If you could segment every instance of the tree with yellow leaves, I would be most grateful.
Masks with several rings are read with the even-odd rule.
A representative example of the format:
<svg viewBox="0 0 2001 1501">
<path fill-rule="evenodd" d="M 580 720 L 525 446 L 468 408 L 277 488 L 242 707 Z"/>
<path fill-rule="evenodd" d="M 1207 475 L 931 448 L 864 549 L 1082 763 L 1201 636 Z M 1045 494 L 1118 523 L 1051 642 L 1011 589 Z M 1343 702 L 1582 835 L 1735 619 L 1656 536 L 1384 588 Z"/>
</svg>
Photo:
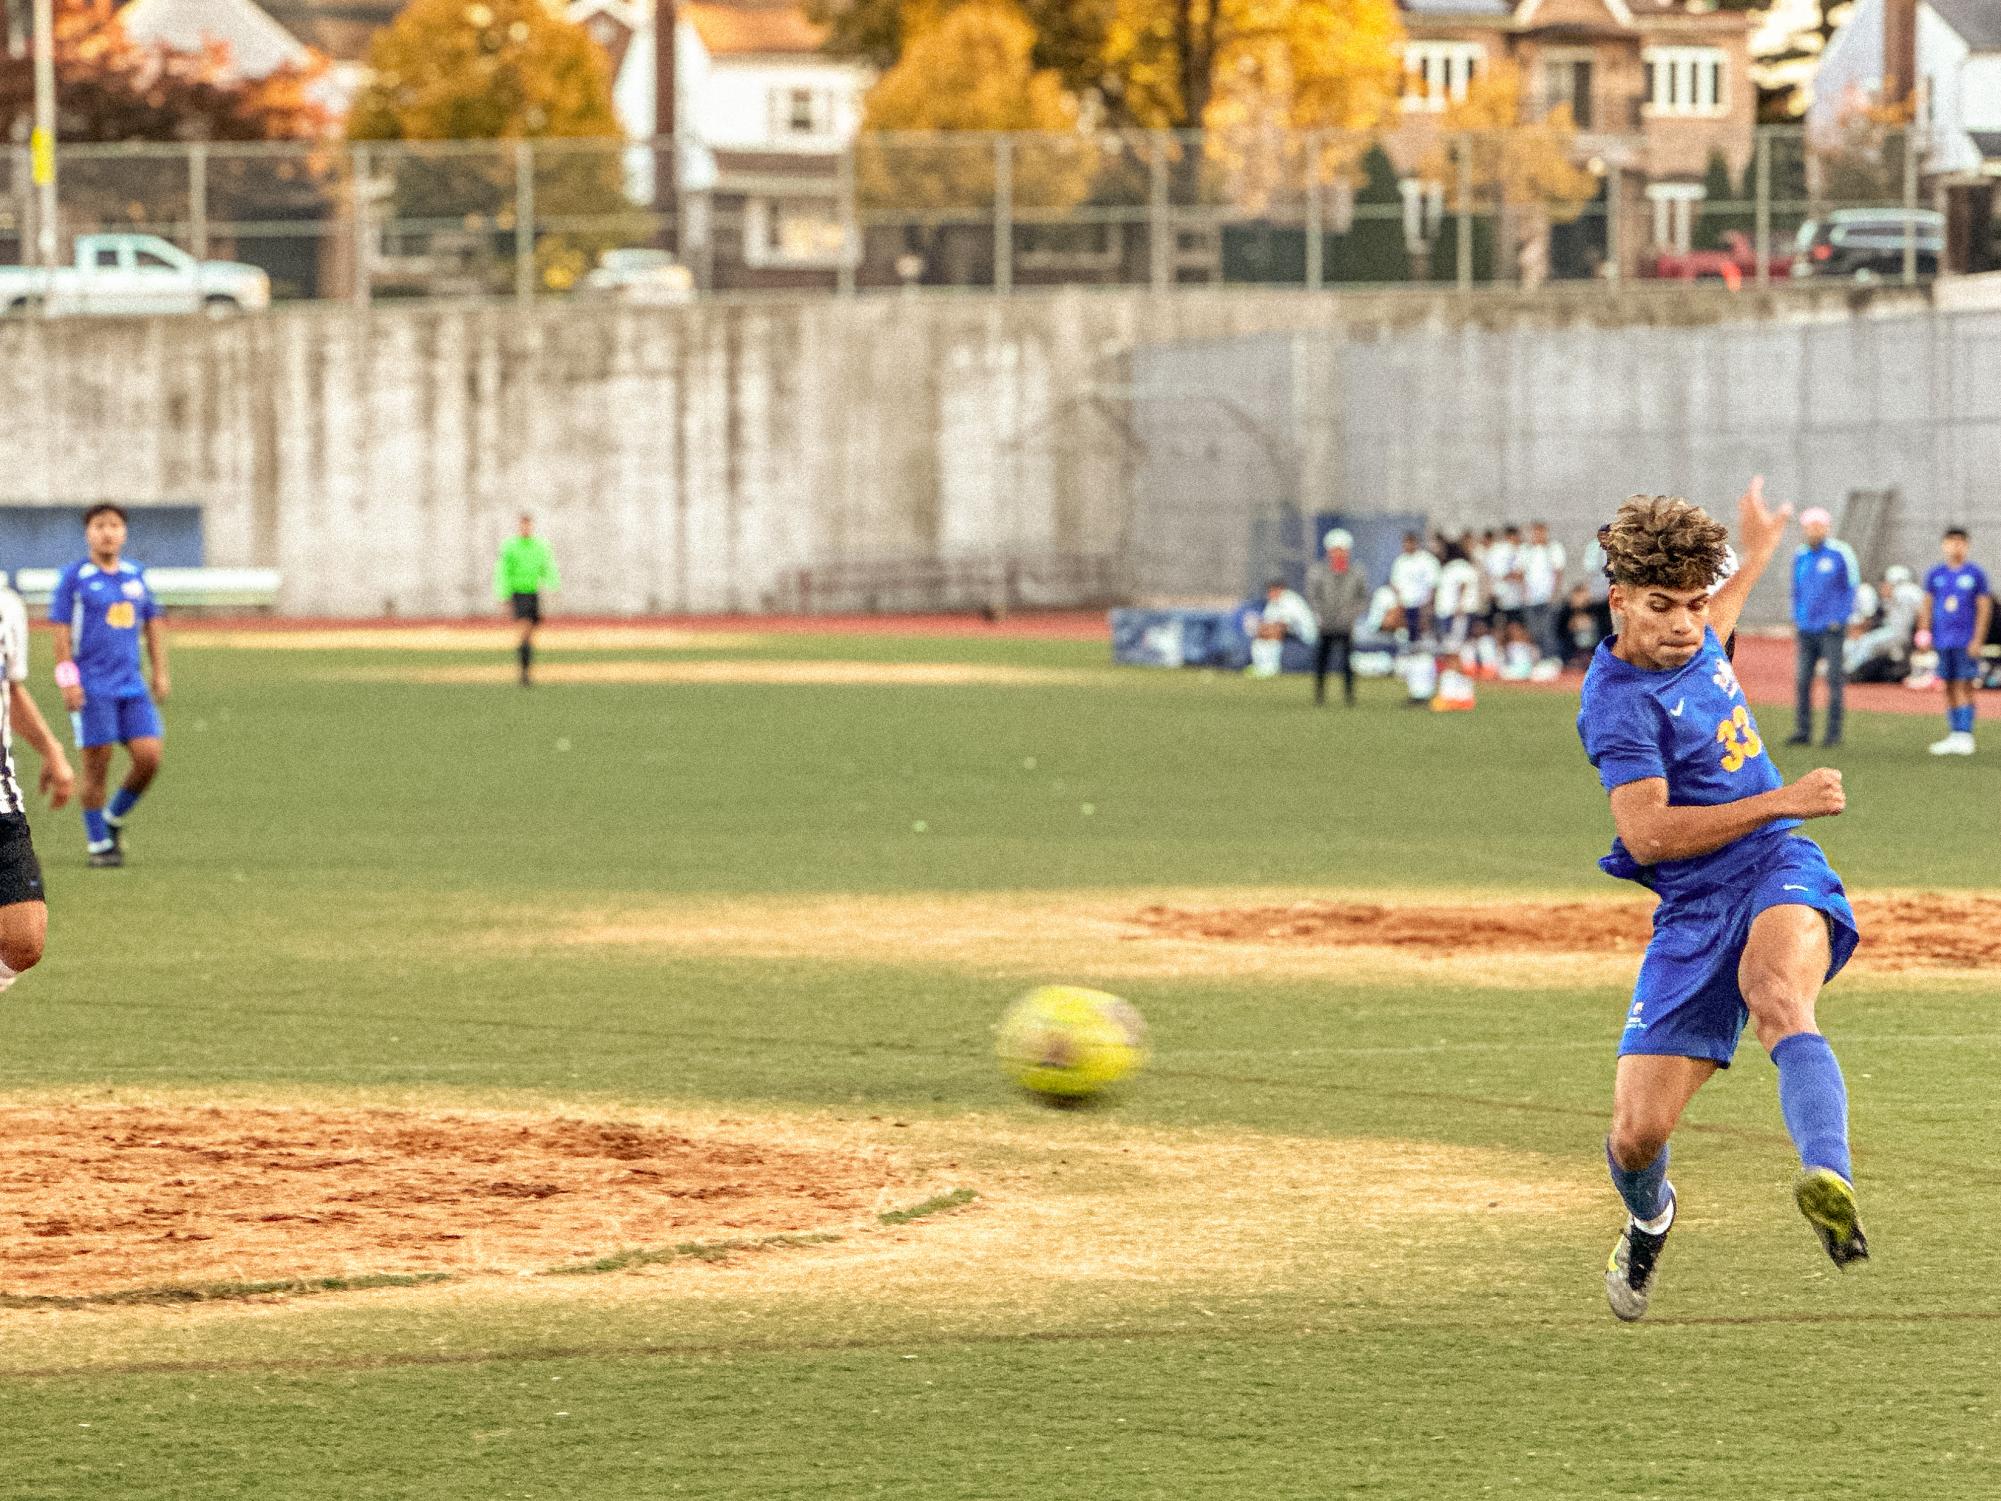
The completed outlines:
<svg viewBox="0 0 2001 1501">
<path fill-rule="evenodd" d="M 1524 250 L 1545 242 L 1550 224 L 1574 222 L 1598 194 L 1599 178 L 1575 161 L 1576 125 L 1568 105 L 1561 105 L 1537 118 L 1524 106 L 1522 73 L 1512 64 L 1503 62 L 1473 80 L 1462 99 L 1452 103 L 1439 119 L 1439 137 L 1420 166 L 1418 175 L 1444 184 L 1456 208 L 1461 177 L 1474 195 L 1468 210 L 1493 212 L 1497 220 L 1497 241 L 1511 262 L 1522 263 Z M 1466 152 L 1463 168 L 1457 153 Z"/>
<path fill-rule="evenodd" d="M 603 250 L 647 233 L 624 192 L 624 170 L 607 57 L 585 31 L 539 0 L 415 0 L 376 37 L 369 52 L 372 79 L 353 104 L 348 135 L 354 141 L 442 142 L 601 138 L 605 146 L 552 148 L 536 154 L 534 177 L 536 218 L 569 221 L 564 234 L 538 236 L 536 250 L 540 281 L 557 290 L 573 284 Z M 450 221 L 491 248 L 483 257 L 498 280 L 511 247 L 516 173 L 512 151 L 416 148 L 390 157 L 397 217 L 421 221 Z"/>
<path fill-rule="evenodd" d="M 1078 107 L 1054 71 L 1034 66 L 1035 31 L 1025 17 L 1004 0 L 971 0 L 913 29 L 899 61 L 872 87 L 865 100 L 857 164 L 859 192 L 864 203 L 932 209 L 984 209 L 992 206 L 998 186 L 997 146 L 989 133 L 1047 133 L 1066 137 L 1077 132 Z M 1096 160 L 1090 141 L 1079 138 L 1074 149 L 1016 151 L 1008 186 L 1016 205 L 1065 208 L 1082 200 L 1089 190 Z M 875 140 L 877 133 L 939 133 L 937 140 Z"/>
<path fill-rule="evenodd" d="M 1183 99 L 1200 98 L 1200 109 L 1185 121 L 1205 129 L 1205 152 L 1224 174 L 1231 200 L 1260 211 L 1283 185 L 1302 191 L 1310 177 L 1324 184 L 1359 179 L 1357 165 L 1370 144 L 1367 133 L 1395 116 L 1403 77 L 1402 28 L 1390 0 L 1209 0 L 1217 15 L 1222 44 L 1203 87 L 1160 95 L 1166 121 Z M 1191 0 L 1166 0 L 1178 10 Z M 1163 0 L 1138 0 L 1156 8 Z"/>
<path fill-rule="evenodd" d="M 1277 99 L 1288 124 L 1326 128 L 1370 125 L 1388 117 L 1400 88 L 1402 34 L 1394 0 L 1021 0 L 1000 8 L 1027 21 L 1031 29 L 1033 67 L 1050 71 L 1095 122 L 1111 128 L 1204 129 L 1216 123 L 1210 106 L 1225 100 L 1244 111 L 1252 99 Z M 829 50 L 891 69 L 959 4 L 993 9 L 993 0 L 807 0 L 808 12 L 830 27 Z"/>
<path fill-rule="evenodd" d="M 1198 130 L 1266 116 L 1291 129 L 1370 127 L 1391 116 L 1401 90 L 1403 32 L 1393 0 L 1121 0 L 1106 45 L 1106 99 L 1121 122 L 1147 128 Z"/>
</svg>

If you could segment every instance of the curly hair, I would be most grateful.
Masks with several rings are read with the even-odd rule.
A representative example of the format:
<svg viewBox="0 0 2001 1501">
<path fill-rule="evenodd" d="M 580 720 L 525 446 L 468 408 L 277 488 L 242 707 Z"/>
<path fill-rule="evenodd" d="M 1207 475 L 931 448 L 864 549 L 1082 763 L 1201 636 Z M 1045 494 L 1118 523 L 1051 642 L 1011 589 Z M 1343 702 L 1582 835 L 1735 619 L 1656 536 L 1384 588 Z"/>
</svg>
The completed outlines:
<svg viewBox="0 0 2001 1501">
<path fill-rule="evenodd" d="M 1699 507 L 1679 497 L 1634 495 L 1624 503 L 1603 536 L 1608 572 L 1615 583 L 1630 587 L 1653 587 L 1678 591 L 1706 589 L 1721 575 L 1727 559 L 1727 530 Z"/>
</svg>

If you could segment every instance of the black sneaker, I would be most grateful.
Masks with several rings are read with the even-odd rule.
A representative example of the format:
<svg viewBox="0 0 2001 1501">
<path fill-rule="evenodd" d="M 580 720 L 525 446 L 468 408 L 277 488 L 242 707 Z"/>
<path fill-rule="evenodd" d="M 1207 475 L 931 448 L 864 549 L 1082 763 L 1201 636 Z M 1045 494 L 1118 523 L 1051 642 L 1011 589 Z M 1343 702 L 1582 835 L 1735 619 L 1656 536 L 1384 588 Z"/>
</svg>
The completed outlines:
<svg viewBox="0 0 2001 1501">
<path fill-rule="evenodd" d="M 1787 739 L 1783 744 L 1793 747 L 1809 746 L 1813 743 L 1811 734 L 1804 732 L 1796 732 Z"/>
<path fill-rule="evenodd" d="M 122 868 L 125 862 L 122 851 L 115 842 L 112 846 L 106 849 L 88 852 L 88 867 L 93 868 Z"/>
<path fill-rule="evenodd" d="M 1647 1310 L 1660 1253 L 1673 1226 L 1672 1216 L 1668 1228 L 1657 1235 L 1646 1231 L 1630 1218 L 1609 1258 L 1605 1278 L 1608 1298 L 1613 1314 L 1623 1322 L 1640 1320 Z M 1675 1207 L 1675 1199 L 1670 1188 L 1670 1209 Z"/>
<path fill-rule="evenodd" d="M 106 827 L 112 850 L 122 857 L 123 851 L 122 824 L 110 822 L 107 818 Z"/>
<path fill-rule="evenodd" d="M 1830 736 L 1823 739 L 1822 743 L 1822 747 L 1827 749 L 1838 748 L 1842 746 L 1842 738 L 1839 736 Z"/>
</svg>

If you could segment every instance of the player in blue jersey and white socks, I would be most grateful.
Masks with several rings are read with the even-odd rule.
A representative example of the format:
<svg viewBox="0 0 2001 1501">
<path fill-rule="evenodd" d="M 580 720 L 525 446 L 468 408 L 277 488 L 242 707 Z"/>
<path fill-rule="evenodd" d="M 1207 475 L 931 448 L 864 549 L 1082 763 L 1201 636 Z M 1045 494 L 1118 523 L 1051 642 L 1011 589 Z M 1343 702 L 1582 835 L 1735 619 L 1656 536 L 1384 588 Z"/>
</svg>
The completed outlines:
<svg viewBox="0 0 2001 1501">
<path fill-rule="evenodd" d="M 1854 1195 L 1844 1077 L 1814 1018 L 1817 995 L 1851 957 L 1860 935 L 1842 884 L 1817 844 L 1797 833 L 1803 820 L 1837 815 L 1846 807 L 1841 772 L 1823 767 L 1787 786 L 1769 755 L 1723 645 L 1784 534 L 1791 509 L 1768 510 L 1756 479 L 1739 504 L 1741 568 L 1711 596 L 1727 555 L 1726 530 L 1695 505 L 1670 497 L 1633 497 L 1603 535 L 1620 635 L 1598 646 L 1583 688 L 1578 731 L 1609 798 L 1618 837 L 1600 867 L 1653 889 L 1661 901 L 1619 1045 L 1607 1166 L 1630 1216 L 1607 1265 L 1606 1288 L 1613 1313 L 1629 1322 L 1645 1313 L 1677 1203 L 1668 1175 L 1670 1135 L 1697 1089 L 1731 1060 L 1747 1019 L 1778 1068 L 1780 1112 L 1802 1162 L 1794 1199 L 1836 1264 L 1844 1267 L 1868 1256 Z"/>
<path fill-rule="evenodd" d="M 88 556 L 64 569 L 53 591 L 49 619 L 54 629 L 55 676 L 71 715 L 83 766 L 81 797 L 89 864 L 96 869 L 123 865 L 123 826 L 160 767 L 164 730 L 157 706 L 170 692 L 163 624 L 142 567 L 121 559 L 127 530 L 124 510 L 102 502 L 85 513 Z M 123 744 L 131 761 L 123 784 L 106 799 L 113 748 Z M 151 692 L 141 664 L 141 642 L 152 659 Z"/>
<path fill-rule="evenodd" d="M 1945 686 L 1949 729 L 1946 737 L 1928 747 L 1934 756 L 1975 754 L 1974 732 L 1980 651 L 1986 641 L 1993 603 L 1987 574 L 1969 559 L 1970 539 L 1965 528 L 1951 527 L 1943 534 L 1942 545 L 1943 561 L 1927 572 L 1915 643 L 1920 650 L 1935 649 L 1938 659 L 1937 674 Z"/>
</svg>

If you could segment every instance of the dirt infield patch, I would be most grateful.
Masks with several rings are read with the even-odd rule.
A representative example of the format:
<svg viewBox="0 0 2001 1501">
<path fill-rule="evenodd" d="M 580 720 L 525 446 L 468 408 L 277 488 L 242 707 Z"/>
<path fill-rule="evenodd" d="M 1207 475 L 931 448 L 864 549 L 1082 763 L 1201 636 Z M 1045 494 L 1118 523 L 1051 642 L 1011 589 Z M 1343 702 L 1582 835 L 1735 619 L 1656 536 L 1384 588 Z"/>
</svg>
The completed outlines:
<svg viewBox="0 0 2001 1501">
<path fill-rule="evenodd" d="M 1100 683 L 1107 674 L 1075 669 L 1037 668 L 990 664 L 744 658 L 740 659 L 683 661 L 660 660 L 548 661 L 536 667 L 536 681 L 546 684 L 708 684 L 798 686 L 891 686 L 924 687 L 1077 685 Z M 344 679 L 429 684 L 513 684 L 517 668 L 511 662 L 361 671 L 340 674 Z"/>
<path fill-rule="evenodd" d="M 161 1286 L 418 1273 L 529 1273 L 639 1247 L 844 1231 L 921 1190 L 896 1155 L 857 1142 L 840 1149 L 746 1126 L 702 1131 L 521 1114 L 240 1106 L 109 1105 L 53 1108 L 0 1106 L 0 1295 L 74 1297 Z"/>
<path fill-rule="evenodd" d="M 1382 947 L 1456 956 L 1522 952 L 1564 954 L 1635 953 L 1651 934 L 1651 908 L 1628 904 L 1560 902 L 1402 906 L 1361 902 L 1302 901 L 1278 906 L 1191 910 L 1162 905 L 1143 908 L 1134 919 L 1149 932 L 1168 937 L 1210 941 Z M 1867 968 L 1892 971 L 1923 968 L 1972 969 L 2001 964 L 2001 897 L 1976 893 L 1901 893 L 1856 897 L 1854 904 L 1865 941 L 1857 960 Z"/>
<path fill-rule="evenodd" d="M 1281 905 L 1193 910 L 1164 905 L 1147 906 L 1134 915 L 1134 922 L 1150 934 L 1215 941 L 1381 947 L 1454 955 L 1493 952 L 1630 953 L 1646 941 L 1650 928 L 1650 909 L 1628 904 L 1573 902 L 1527 902 L 1505 905 L 1395 905 L 1368 902 L 1300 901 Z"/>
<path fill-rule="evenodd" d="M 1438 902 L 1418 893 L 1356 895 L 1211 889 L 1196 891 L 1111 891 L 734 898 L 728 902 L 689 901 L 577 912 L 552 925 L 549 913 L 523 914 L 480 942 L 544 944 L 965 968 L 995 973 L 1103 979 L 1262 976 L 1355 984 L 1444 980 L 1478 989 L 1629 984 L 1651 929 L 1652 901 L 1640 894 L 1584 900 L 1550 898 Z M 1891 891 L 1856 898 L 1864 940 L 1852 967 L 1860 972 L 1971 972 L 2001 963 L 2001 894 Z"/>
<path fill-rule="evenodd" d="M 177 628 L 177 638 L 193 646 L 256 650 L 318 651 L 339 650 L 442 651 L 511 650 L 519 634 L 516 626 L 504 623 L 445 625 L 276 628 L 235 627 L 226 629 L 204 628 L 199 622 Z M 550 626 L 543 627 L 537 639 L 545 649 L 589 650 L 724 651 L 754 649 L 767 641 L 763 634 L 655 626 Z"/>
</svg>

